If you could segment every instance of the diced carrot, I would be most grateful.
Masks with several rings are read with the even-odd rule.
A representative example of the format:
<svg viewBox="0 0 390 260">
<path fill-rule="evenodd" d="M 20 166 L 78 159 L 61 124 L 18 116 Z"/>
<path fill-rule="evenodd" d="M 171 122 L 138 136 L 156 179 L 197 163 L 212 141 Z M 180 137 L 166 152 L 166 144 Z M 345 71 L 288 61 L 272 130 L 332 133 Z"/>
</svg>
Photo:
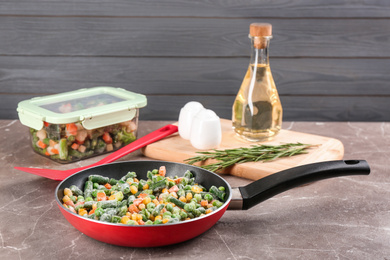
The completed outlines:
<svg viewBox="0 0 390 260">
<path fill-rule="evenodd" d="M 57 149 L 53 148 L 52 150 L 51 148 L 51 152 L 54 154 L 59 154 L 59 151 Z"/>
<path fill-rule="evenodd" d="M 77 213 L 75 209 L 73 208 L 75 207 L 70 206 L 68 207 L 71 212 L 76 213 Z"/>
<path fill-rule="evenodd" d="M 140 211 L 136 205 L 134 205 L 134 203 L 130 205 L 129 208 L 129 212 L 132 213 L 138 213 Z"/>
<path fill-rule="evenodd" d="M 112 143 L 112 139 L 109 133 L 108 132 L 104 132 L 104 135 L 103 133 L 102 138 L 106 144 L 110 144 Z"/>
<path fill-rule="evenodd" d="M 106 183 L 104 186 L 108 189 L 111 189 L 112 187 L 110 183 Z"/>
<path fill-rule="evenodd" d="M 174 180 L 176 184 L 179 184 L 181 182 L 182 178 L 183 177 L 179 178 L 178 178 Z"/>
<path fill-rule="evenodd" d="M 44 142 L 40 140 L 38 141 L 37 142 L 37 146 L 38 146 L 43 149 L 44 149 L 48 146 L 44 143 L 42 143 Z"/>
<path fill-rule="evenodd" d="M 144 198 L 148 196 L 148 194 L 146 193 L 140 193 L 138 196 L 138 198 Z"/>
<path fill-rule="evenodd" d="M 75 143 L 74 142 L 71 146 L 72 149 L 77 150 L 79 148 L 79 144 Z"/>
<path fill-rule="evenodd" d="M 80 145 L 84 144 L 84 141 L 82 141 L 76 140 L 76 143 Z"/>
<path fill-rule="evenodd" d="M 106 195 L 104 192 L 98 192 L 97 195 L 97 201 L 103 201 L 107 200 L 107 196 Z"/>
<path fill-rule="evenodd" d="M 71 124 L 66 124 L 66 130 L 69 136 L 70 135 L 75 135 L 77 134 L 77 130 L 78 130 L 76 125 L 73 123 L 69 123 Z"/>
<path fill-rule="evenodd" d="M 145 225 L 145 222 L 143 220 L 139 220 L 138 223 L 140 225 Z"/>
<path fill-rule="evenodd" d="M 206 200 L 202 200 L 200 203 L 200 204 L 202 207 L 206 207 L 208 205 L 208 201 Z"/>
<path fill-rule="evenodd" d="M 50 154 L 47 150 L 45 153 L 46 156 L 50 156 Z"/>
<path fill-rule="evenodd" d="M 177 185 L 172 186 L 168 191 L 170 192 L 168 193 L 175 192 L 179 191 L 179 189 Z"/>
<path fill-rule="evenodd" d="M 66 205 L 74 207 L 75 206 L 72 200 L 68 200 L 70 201 L 64 201 L 64 202 Z"/>
<path fill-rule="evenodd" d="M 161 176 L 165 176 L 166 174 L 166 167 L 165 166 L 161 166 L 159 169 L 159 175 Z"/>
<path fill-rule="evenodd" d="M 90 212 L 88 214 L 88 215 L 92 215 L 95 211 L 95 209 L 94 209 L 90 210 Z"/>
<path fill-rule="evenodd" d="M 44 126 L 47 127 L 50 125 L 49 123 L 44 121 Z"/>
<path fill-rule="evenodd" d="M 134 200 L 132 205 L 138 206 L 138 205 L 142 203 L 143 199 L 144 198 L 138 198 Z"/>
</svg>

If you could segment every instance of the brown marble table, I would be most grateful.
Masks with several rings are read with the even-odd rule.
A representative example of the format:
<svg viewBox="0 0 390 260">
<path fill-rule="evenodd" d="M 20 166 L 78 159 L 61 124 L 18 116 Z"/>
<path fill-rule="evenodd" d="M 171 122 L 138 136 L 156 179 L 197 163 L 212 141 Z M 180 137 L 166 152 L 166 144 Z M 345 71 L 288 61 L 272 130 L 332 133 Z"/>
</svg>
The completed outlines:
<svg viewBox="0 0 390 260">
<path fill-rule="evenodd" d="M 67 165 L 60 165 L 34 153 L 30 147 L 26 127 L 22 126 L 18 120 L 1 120 L 0 125 L 0 163 L 0 259 L 249 259 L 390 259 L 390 168 L 389 164 L 390 140 L 390 123 L 285 122 L 282 128 L 337 138 L 342 141 L 345 147 L 345 159 L 366 159 L 371 167 L 371 175 L 334 178 L 317 182 L 282 193 L 246 211 L 227 211 L 215 226 L 195 239 L 175 245 L 158 248 L 125 248 L 102 243 L 86 236 L 71 226 L 61 214 L 54 200 L 54 192 L 57 182 L 15 170 L 13 166 L 41 167 L 63 169 L 86 165 L 101 159 L 97 157 L 88 160 Z M 140 121 L 140 136 L 145 134 L 167 123 L 159 121 Z M 233 187 L 245 185 L 251 181 L 231 176 L 224 176 Z M 147 159 L 138 151 L 120 160 Z"/>
</svg>

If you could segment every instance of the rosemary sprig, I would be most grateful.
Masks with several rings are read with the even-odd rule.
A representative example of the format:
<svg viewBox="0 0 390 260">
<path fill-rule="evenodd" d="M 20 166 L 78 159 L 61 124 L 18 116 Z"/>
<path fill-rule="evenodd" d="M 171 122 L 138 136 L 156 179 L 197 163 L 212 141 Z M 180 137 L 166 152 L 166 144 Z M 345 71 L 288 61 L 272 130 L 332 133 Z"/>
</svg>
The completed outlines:
<svg viewBox="0 0 390 260">
<path fill-rule="evenodd" d="M 286 143 L 288 144 L 276 145 L 254 145 L 250 147 L 237 148 L 233 149 L 217 150 L 215 149 L 211 151 L 201 152 L 196 152 L 202 155 L 189 158 L 185 160 L 187 163 L 192 165 L 198 162 L 203 162 L 209 159 L 213 159 L 218 161 L 218 162 L 206 165 L 202 165 L 201 167 L 210 171 L 215 172 L 233 165 L 248 162 L 256 162 L 261 161 L 265 162 L 274 160 L 278 158 L 285 157 L 290 157 L 295 155 L 307 153 L 307 149 L 318 146 L 318 145 L 305 144 L 299 143 Z"/>
</svg>

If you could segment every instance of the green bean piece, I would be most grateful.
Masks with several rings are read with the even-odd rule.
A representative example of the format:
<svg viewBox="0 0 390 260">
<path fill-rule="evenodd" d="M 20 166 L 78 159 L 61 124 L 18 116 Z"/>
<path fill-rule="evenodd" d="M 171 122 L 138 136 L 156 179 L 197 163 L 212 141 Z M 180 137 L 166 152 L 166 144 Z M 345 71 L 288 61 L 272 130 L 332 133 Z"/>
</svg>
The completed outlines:
<svg viewBox="0 0 390 260">
<path fill-rule="evenodd" d="M 91 181 L 86 181 L 85 185 L 84 186 L 84 194 L 85 198 L 91 197 L 92 195 L 93 186 L 93 182 Z"/>
<path fill-rule="evenodd" d="M 128 172 L 128 173 L 120 179 L 123 181 L 125 181 L 129 178 L 135 178 L 136 177 L 136 173 L 134 172 Z"/>
<path fill-rule="evenodd" d="M 73 186 L 70 186 L 70 191 L 71 189 L 72 193 L 78 196 L 82 196 L 83 194 L 82 190 L 75 185 L 71 185 Z"/>
<path fill-rule="evenodd" d="M 118 182 L 119 181 L 113 178 L 112 177 L 109 181 L 109 184 L 113 186 L 117 184 Z"/>
<path fill-rule="evenodd" d="M 89 210 L 92 209 L 93 205 L 97 203 L 94 201 L 86 201 L 84 204 L 84 208 Z"/>
<path fill-rule="evenodd" d="M 96 219 L 96 215 L 97 214 L 93 213 L 92 214 L 87 216 L 87 218 L 92 219 Z"/>
<path fill-rule="evenodd" d="M 187 218 L 188 216 L 186 212 L 184 211 L 180 211 L 179 215 L 180 215 L 181 220 L 183 220 Z"/>
<path fill-rule="evenodd" d="M 131 186 L 127 183 L 119 183 L 117 184 L 119 189 L 119 190 L 123 192 L 123 194 L 129 194 L 131 192 L 130 187 Z"/>
<path fill-rule="evenodd" d="M 110 222 L 112 218 L 112 215 L 107 213 L 105 213 L 101 215 L 99 220 L 106 222 Z"/>
<path fill-rule="evenodd" d="M 120 223 L 121 219 L 121 217 L 114 215 L 113 215 L 111 219 L 111 223 Z"/>
<path fill-rule="evenodd" d="M 114 200 L 108 200 L 106 201 L 98 201 L 97 204 L 97 208 L 103 208 L 101 209 L 112 208 L 116 208 L 118 205 L 118 201 Z"/>
<path fill-rule="evenodd" d="M 67 140 L 66 138 L 62 138 L 59 143 L 59 158 L 62 160 L 66 160 L 68 157 L 68 149 Z"/>
<path fill-rule="evenodd" d="M 217 207 L 218 208 L 222 206 L 223 204 L 223 202 L 216 200 L 214 200 L 212 204 L 212 205 Z"/>
<path fill-rule="evenodd" d="M 103 185 L 109 182 L 110 179 L 107 177 L 106 177 L 99 175 L 90 175 L 88 178 L 88 180 L 94 182 L 92 183 L 97 183 L 101 185 Z"/>
<path fill-rule="evenodd" d="M 184 178 L 185 177 L 189 179 L 193 177 L 193 175 L 191 171 L 187 170 L 184 174 Z"/>
<path fill-rule="evenodd" d="M 152 179 L 154 174 L 153 175 L 152 171 L 148 171 L 147 173 L 147 177 L 148 179 Z"/>
<path fill-rule="evenodd" d="M 168 224 L 173 223 L 178 223 L 180 220 L 177 218 L 172 218 L 166 223 L 170 223 Z"/>
<path fill-rule="evenodd" d="M 206 210 L 204 207 L 198 207 L 197 210 L 201 212 L 203 214 L 205 214 Z"/>
<path fill-rule="evenodd" d="M 161 204 L 157 205 L 155 209 L 154 209 L 152 213 L 154 215 L 152 216 L 157 216 L 159 215 L 161 211 L 165 206 L 164 204 Z"/>
<path fill-rule="evenodd" d="M 128 207 L 127 209 L 127 206 L 122 206 L 121 208 L 120 206 L 118 213 L 117 212 L 118 216 L 122 216 L 126 215 Z"/>
<path fill-rule="evenodd" d="M 218 197 L 219 199 L 224 200 L 225 200 L 225 196 L 226 194 L 225 192 L 218 189 L 217 187 L 213 186 L 211 187 L 210 188 L 210 193 L 211 193 Z"/>
<path fill-rule="evenodd" d="M 186 204 L 186 203 L 183 202 L 178 199 L 174 198 L 176 197 L 170 196 L 168 200 L 173 203 L 177 206 L 184 209 L 184 208 Z"/>
<path fill-rule="evenodd" d="M 159 181 L 158 181 L 154 183 L 152 183 L 151 190 L 153 190 L 153 192 L 159 192 L 163 189 L 166 188 L 166 180 L 164 179 Z"/>
</svg>

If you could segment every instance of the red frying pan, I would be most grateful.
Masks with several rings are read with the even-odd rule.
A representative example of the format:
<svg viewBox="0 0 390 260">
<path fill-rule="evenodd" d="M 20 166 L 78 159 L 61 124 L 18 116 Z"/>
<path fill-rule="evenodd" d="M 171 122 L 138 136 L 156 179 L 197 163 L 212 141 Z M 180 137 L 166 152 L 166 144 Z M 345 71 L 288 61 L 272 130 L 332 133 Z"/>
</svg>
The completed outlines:
<svg viewBox="0 0 390 260">
<path fill-rule="evenodd" d="M 158 161 L 135 161 L 114 163 L 87 169 L 70 176 L 58 185 L 55 192 L 56 200 L 59 208 L 67 220 L 77 229 L 86 235 L 103 242 L 120 246 L 137 247 L 153 247 L 173 244 L 188 240 L 201 234 L 210 228 L 220 219 L 227 209 L 240 209 L 245 210 L 273 196 L 295 187 L 311 182 L 329 178 L 350 175 L 367 175 L 371 172 L 369 166 L 365 160 L 343 160 L 317 163 L 296 167 L 270 175 L 243 187 L 232 189 L 228 182 L 215 173 L 193 166 L 178 163 Z M 183 176 L 188 169 L 194 174 L 196 182 L 208 189 L 212 186 L 224 186 L 227 194 L 227 198 L 224 204 L 217 210 L 204 216 L 190 220 L 172 224 L 132 226 L 102 222 L 83 217 L 69 211 L 63 206 L 61 201 L 65 187 L 75 185 L 82 189 L 89 175 L 97 174 L 112 178 L 119 179 L 130 171 L 135 171 L 139 179 L 147 179 L 146 174 L 148 170 L 158 169 L 162 165 L 166 166 L 168 176 Z"/>
</svg>

